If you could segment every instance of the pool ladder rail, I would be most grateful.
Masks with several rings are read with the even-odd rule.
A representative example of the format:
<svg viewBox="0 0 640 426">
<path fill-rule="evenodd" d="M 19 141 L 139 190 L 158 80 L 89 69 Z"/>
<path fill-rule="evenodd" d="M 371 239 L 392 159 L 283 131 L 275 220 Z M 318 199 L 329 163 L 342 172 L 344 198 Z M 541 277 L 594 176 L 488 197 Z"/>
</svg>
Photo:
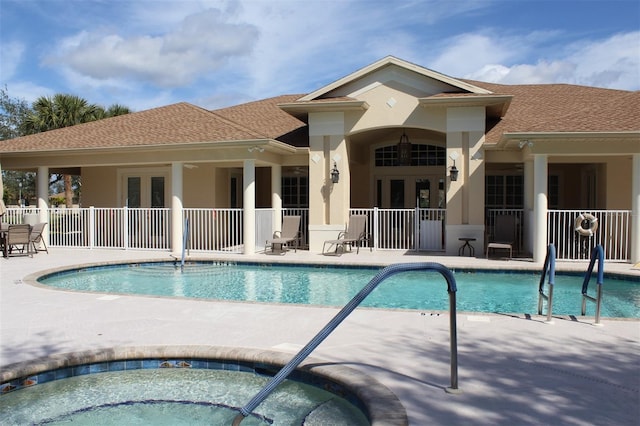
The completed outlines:
<svg viewBox="0 0 640 426">
<path fill-rule="evenodd" d="M 547 251 L 541 277 L 539 284 L 538 313 L 538 315 L 542 315 L 544 301 L 547 300 L 547 318 L 545 322 L 550 324 L 553 323 L 552 318 L 553 294 L 553 288 L 555 281 L 555 267 L 556 253 L 554 244 L 550 244 Z M 544 294 L 544 288 L 545 278 L 548 273 L 549 295 Z"/>
<path fill-rule="evenodd" d="M 587 301 L 595 302 L 596 306 L 595 320 L 594 325 L 601 326 L 600 317 L 602 294 L 602 286 L 604 279 L 604 253 L 601 245 L 596 245 L 592 251 L 590 263 L 584 277 L 582 289 L 582 302 L 581 315 L 586 316 L 586 305 Z M 547 300 L 547 318 L 545 322 L 550 324 L 552 323 L 553 293 L 555 278 L 555 247 L 552 243 L 548 248 L 539 285 L 538 314 L 542 316 L 544 301 Z M 588 295 L 588 287 L 596 260 L 598 261 L 597 283 L 597 290 L 596 297 Z M 549 291 L 548 295 L 544 294 L 544 283 L 547 272 L 549 276 Z"/>
<path fill-rule="evenodd" d="M 334 316 L 321 331 L 320 331 L 274 376 L 270 380 L 245 406 L 240 409 L 240 413 L 233 419 L 232 426 L 238 426 L 245 417 L 249 416 L 256 407 L 261 404 L 278 385 L 287 378 L 294 369 L 327 337 L 334 331 L 337 327 L 382 281 L 391 276 L 401 272 L 423 270 L 427 271 L 431 270 L 439 272 L 446 279 L 449 298 L 450 335 L 450 369 L 451 381 L 450 386 L 445 389 L 446 393 L 459 394 L 463 392 L 458 388 L 457 334 L 456 313 L 456 282 L 452 272 L 440 263 L 426 262 L 424 263 L 408 263 L 391 265 L 386 267 L 376 274 L 365 287 Z"/>
<path fill-rule="evenodd" d="M 596 304 L 595 321 L 594 325 L 602 325 L 600 322 L 600 315 L 602 296 L 602 286 L 604 279 L 604 252 L 601 245 L 598 245 L 593 248 L 589 266 L 584 278 L 582 289 L 582 305 L 581 314 L 586 316 L 586 304 L 588 300 Z M 596 297 L 593 297 L 587 294 L 590 280 L 596 260 L 598 263 L 598 268 L 596 282 L 597 287 L 596 292 Z"/>
<path fill-rule="evenodd" d="M 189 244 L 190 239 L 189 236 L 189 218 L 185 218 L 184 222 L 183 237 L 183 243 L 182 250 L 180 268 L 181 266 L 181 272 L 185 271 L 184 270 L 185 260 L 187 251 L 187 247 Z"/>
</svg>

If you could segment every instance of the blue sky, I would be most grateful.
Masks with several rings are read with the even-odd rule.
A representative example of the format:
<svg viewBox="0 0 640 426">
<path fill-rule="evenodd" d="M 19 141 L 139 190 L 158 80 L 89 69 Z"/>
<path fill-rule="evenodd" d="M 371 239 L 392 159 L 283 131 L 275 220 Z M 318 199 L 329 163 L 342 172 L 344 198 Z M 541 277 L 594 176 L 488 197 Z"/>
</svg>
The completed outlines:
<svg viewBox="0 0 640 426">
<path fill-rule="evenodd" d="M 309 93 L 389 54 L 451 76 L 505 84 L 569 83 L 628 90 L 640 90 L 640 2 L 623 0 L 596 1 L 546 0 L 380 0 L 355 1 L 325 0 L 231 0 L 227 1 L 187 0 L 0 0 L 0 84 L 8 89 L 9 97 L 34 101 L 37 97 L 63 93 L 74 94 L 106 107 L 118 103 L 137 111 L 183 101 L 211 109 L 283 94 Z"/>
</svg>

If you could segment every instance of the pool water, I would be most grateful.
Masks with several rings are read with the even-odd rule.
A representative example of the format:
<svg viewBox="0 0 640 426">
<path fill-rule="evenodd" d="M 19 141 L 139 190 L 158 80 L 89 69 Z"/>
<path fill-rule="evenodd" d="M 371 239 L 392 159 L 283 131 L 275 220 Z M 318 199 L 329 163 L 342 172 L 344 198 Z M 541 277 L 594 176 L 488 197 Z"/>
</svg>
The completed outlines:
<svg viewBox="0 0 640 426">
<path fill-rule="evenodd" d="M 320 305 L 325 306 L 343 306 L 379 272 L 377 268 L 320 267 L 289 265 L 272 265 L 214 262 L 196 262 L 185 265 L 183 271 L 170 262 L 93 267 L 54 273 L 38 280 L 45 285 L 70 290 L 224 300 Z M 457 287 L 457 311 L 537 314 L 540 272 L 508 272 L 454 271 Z M 446 282 L 439 273 L 431 271 L 415 271 L 395 275 L 384 281 L 363 301 L 362 306 L 386 308 L 448 311 L 448 298 Z M 606 276 L 604 281 L 601 317 L 640 318 L 640 280 Z M 569 275 L 557 274 L 554 287 L 553 313 L 561 315 L 581 315 L 581 293 L 583 274 Z M 589 284 L 589 295 L 596 297 L 595 273 Z M 587 315 L 595 315 L 595 304 L 588 302 Z"/>
<path fill-rule="evenodd" d="M 51 425 L 77 424 L 86 425 L 230 425 L 238 413 L 238 408 L 247 403 L 267 382 L 270 378 L 247 372 L 184 368 L 167 369 L 143 369 L 82 375 L 53 381 L 22 389 L 1 396 L 0 416 L 2 425 L 46 424 Z M 254 412 L 243 421 L 242 425 L 294 424 L 317 425 L 364 425 L 369 423 L 360 411 L 348 402 L 327 391 L 300 382 L 288 380 L 280 385 Z"/>
</svg>

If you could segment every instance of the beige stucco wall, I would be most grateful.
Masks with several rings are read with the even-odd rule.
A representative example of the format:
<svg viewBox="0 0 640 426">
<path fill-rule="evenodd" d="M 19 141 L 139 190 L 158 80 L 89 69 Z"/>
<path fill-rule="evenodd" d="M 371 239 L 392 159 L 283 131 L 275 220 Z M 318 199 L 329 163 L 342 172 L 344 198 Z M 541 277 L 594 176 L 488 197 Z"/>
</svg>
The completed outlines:
<svg viewBox="0 0 640 426">
<path fill-rule="evenodd" d="M 209 208 L 215 206 L 215 196 L 217 188 L 216 169 L 213 165 L 200 163 L 197 168 L 183 168 L 183 207 L 188 208 Z"/>
<path fill-rule="evenodd" d="M 455 254 L 460 244 L 458 239 L 462 237 L 476 238 L 475 247 L 484 247 L 484 210 L 476 207 L 484 205 L 485 183 L 485 169 L 483 148 L 485 125 L 485 109 L 481 107 L 467 107 L 463 108 L 447 108 L 447 177 L 446 181 L 447 189 L 446 239 L 445 247 L 448 254 Z M 455 167 L 459 170 L 458 180 L 454 182 L 450 180 L 450 168 L 454 163 L 455 157 Z"/>
<path fill-rule="evenodd" d="M 230 196 L 229 191 L 229 180 L 230 174 L 229 169 L 216 167 L 212 164 L 199 163 L 197 168 L 183 168 L 183 207 L 188 208 L 196 208 L 229 207 Z M 122 207 L 123 203 L 119 196 L 124 193 L 119 172 L 126 169 L 115 167 L 84 167 L 82 171 L 82 203 L 83 207 L 93 206 L 98 207 Z M 261 168 L 259 173 L 267 178 L 259 177 L 267 182 L 258 186 L 259 193 L 270 191 L 269 175 L 269 168 Z M 170 191 L 170 178 L 166 181 L 167 191 Z M 170 198 L 166 198 L 165 202 L 168 208 L 170 205 Z M 270 198 L 265 195 L 261 197 L 261 203 L 265 202 L 263 198 L 267 197 L 270 203 Z M 139 167 L 140 172 L 145 171 L 146 167 Z M 131 168 L 127 166 L 126 170 L 130 172 Z"/>
<path fill-rule="evenodd" d="M 98 207 L 115 207 L 120 206 L 117 195 L 118 195 L 117 168 L 113 167 L 86 167 L 81 169 L 82 189 L 82 206 L 87 207 L 91 206 Z"/>
<path fill-rule="evenodd" d="M 631 157 L 616 157 L 609 160 L 606 165 L 606 187 L 604 196 L 606 201 L 605 205 L 607 209 L 622 210 L 629 210 L 633 207 L 631 205 L 632 177 L 632 161 Z"/>
</svg>

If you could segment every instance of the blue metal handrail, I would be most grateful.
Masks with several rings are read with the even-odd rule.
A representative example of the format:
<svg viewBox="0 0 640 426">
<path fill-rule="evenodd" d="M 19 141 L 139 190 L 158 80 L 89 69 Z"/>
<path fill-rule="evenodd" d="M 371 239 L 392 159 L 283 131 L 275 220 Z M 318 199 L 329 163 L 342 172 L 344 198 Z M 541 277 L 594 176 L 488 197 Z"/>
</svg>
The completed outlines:
<svg viewBox="0 0 640 426">
<path fill-rule="evenodd" d="M 539 285 L 538 314 L 542 316 L 543 305 L 543 301 L 547 299 L 547 318 L 546 322 L 551 323 L 552 321 L 553 293 L 553 288 L 555 281 L 555 270 L 556 252 L 554 244 L 550 244 L 548 247 L 547 254 L 545 260 Z M 549 286 L 549 295 L 544 295 L 544 285 L 547 272 L 549 276 L 548 282 Z"/>
<path fill-rule="evenodd" d="M 458 384 L 457 361 L 457 346 L 456 303 L 455 294 L 457 290 L 455 279 L 452 272 L 444 266 L 437 263 L 427 262 L 425 263 L 410 263 L 391 265 L 378 272 L 364 288 L 345 305 L 335 317 L 319 332 L 268 382 L 266 386 L 247 403 L 233 421 L 232 425 L 237 426 L 260 404 L 265 400 L 268 396 L 322 341 L 332 333 L 335 329 L 384 279 L 401 272 L 421 270 L 431 270 L 439 272 L 447 282 L 447 289 L 449 296 L 451 371 L 451 386 L 445 390 L 450 393 L 459 393 Z"/>
<path fill-rule="evenodd" d="M 590 262 L 583 281 L 582 292 L 582 316 L 586 315 L 586 304 L 587 300 L 596 303 L 595 324 L 600 325 L 600 315 L 602 295 L 602 286 L 604 279 L 604 251 L 602 245 L 598 245 L 593 248 Z M 587 294 L 589 282 L 591 277 L 596 260 L 598 261 L 597 283 L 597 294 L 595 298 Z"/>
<path fill-rule="evenodd" d="M 189 239 L 189 218 L 185 218 L 184 223 L 183 238 L 183 242 L 181 258 L 181 273 L 184 269 L 185 260 L 186 254 L 186 249 Z"/>
</svg>

